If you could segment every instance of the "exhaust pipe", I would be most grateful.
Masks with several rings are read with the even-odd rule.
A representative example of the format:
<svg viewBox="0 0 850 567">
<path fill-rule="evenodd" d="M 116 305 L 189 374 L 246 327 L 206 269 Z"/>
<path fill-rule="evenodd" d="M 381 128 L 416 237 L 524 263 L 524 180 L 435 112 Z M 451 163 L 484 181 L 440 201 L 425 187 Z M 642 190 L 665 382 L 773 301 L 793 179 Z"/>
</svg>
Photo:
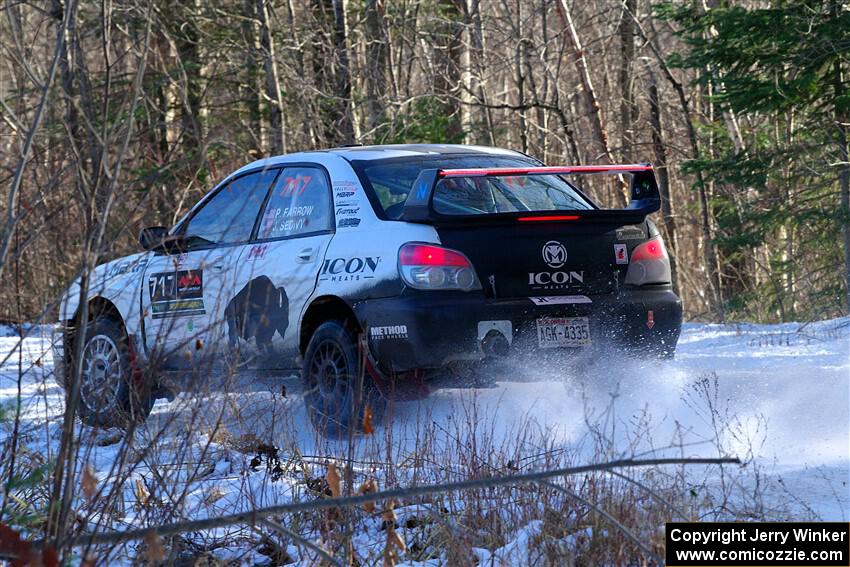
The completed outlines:
<svg viewBox="0 0 850 567">
<path fill-rule="evenodd" d="M 484 354 L 489 357 L 501 358 L 507 356 L 510 346 L 510 344 L 504 334 L 496 330 L 490 330 L 481 342 L 481 348 Z"/>
</svg>

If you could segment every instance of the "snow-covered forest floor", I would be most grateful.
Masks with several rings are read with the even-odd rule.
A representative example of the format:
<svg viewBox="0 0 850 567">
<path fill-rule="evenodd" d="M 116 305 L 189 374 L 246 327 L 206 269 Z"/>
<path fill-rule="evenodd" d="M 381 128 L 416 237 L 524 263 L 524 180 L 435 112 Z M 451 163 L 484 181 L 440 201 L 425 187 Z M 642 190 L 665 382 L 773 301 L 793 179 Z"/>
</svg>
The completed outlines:
<svg viewBox="0 0 850 567">
<path fill-rule="evenodd" d="M 296 378 L 241 376 L 231 392 L 180 394 L 174 401 L 158 400 L 148 421 L 127 440 L 117 431 L 97 431 L 78 424 L 81 446 L 76 465 L 81 487 L 75 502 L 77 521 L 83 530 L 118 530 L 230 513 L 285 502 L 323 498 L 329 492 L 327 467 L 332 462 L 352 492 L 373 480 L 378 489 L 524 472 L 629 457 L 738 456 L 745 466 L 656 467 L 623 471 L 626 478 L 604 473 L 568 477 L 543 485 L 478 490 L 396 502 L 391 513 L 384 502 L 378 508 L 292 514 L 275 519 L 280 525 L 342 558 L 352 554 L 363 564 L 379 564 L 394 553 L 401 564 L 533 564 L 580 555 L 617 563 L 635 556 L 635 545 L 593 508 L 605 509 L 654 550 L 661 551 L 664 519 L 799 519 L 850 520 L 850 318 L 806 324 L 756 325 L 686 324 L 674 361 L 629 360 L 610 353 L 584 365 L 527 358 L 508 362 L 487 386 L 441 389 L 423 401 L 394 403 L 386 423 L 371 434 L 336 443 L 317 436 L 308 424 Z M 61 437 L 64 392 L 53 382 L 48 327 L 30 327 L 20 349 L 17 329 L 0 327 L 0 401 L 5 413 L 0 425 L 0 443 L 7 452 L 20 398 L 19 471 L 50 467 Z M 248 564 L 312 563 L 318 555 L 297 538 L 264 526 L 237 525 L 168 539 L 81 550 L 104 564 L 148 555 L 239 561 Z M 35 481 L 20 489 L 12 505 L 39 518 L 48 495 L 48 483 Z"/>
</svg>

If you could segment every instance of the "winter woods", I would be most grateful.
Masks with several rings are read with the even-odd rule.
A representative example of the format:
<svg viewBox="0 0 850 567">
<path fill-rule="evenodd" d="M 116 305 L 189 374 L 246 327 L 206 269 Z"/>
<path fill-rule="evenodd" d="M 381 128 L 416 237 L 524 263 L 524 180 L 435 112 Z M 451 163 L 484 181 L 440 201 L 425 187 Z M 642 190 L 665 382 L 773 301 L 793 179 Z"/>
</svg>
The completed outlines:
<svg viewBox="0 0 850 567">
<path fill-rule="evenodd" d="M 260 156 L 353 143 L 442 142 L 496 145 L 524 151 L 552 165 L 650 161 L 656 166 L 665 205 L 655 219 L 674 255 L 676 283 L 690 318 L 780 320 L 823 318 L 847 311 L 850 262 L 850 166 L 848 160 L 850 13 L 842 2 L 720 3 L 535 0 L 261 0 L 166 2 L 5 2 L 0 27 L 0 150 L 4 193 L 0 210 L 0 319 L 30 320 L 49 313 L 56 297 L 81 268 L 137 249 L 136 236 L 143 225 L 169 225 L 229 170 Z M 619 185 L 589 188 L 606 206 L 624 206 Z"/>
</svg>

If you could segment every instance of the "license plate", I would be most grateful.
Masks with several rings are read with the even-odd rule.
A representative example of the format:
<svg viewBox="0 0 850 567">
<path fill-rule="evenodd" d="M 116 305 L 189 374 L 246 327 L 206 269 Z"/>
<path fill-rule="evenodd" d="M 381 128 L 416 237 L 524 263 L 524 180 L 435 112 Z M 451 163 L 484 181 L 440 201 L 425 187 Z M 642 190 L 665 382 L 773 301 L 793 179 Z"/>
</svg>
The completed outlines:
<svg viewBox="0 0 850 567">
<path fill-rule="evenodd" d="M 584 317 L 577 318 L 540 318 L 536 320 L 537 326 L 538 344 L 540 348 L 575 347 L 587 346 L 591 343 L 588 318 Z"/>
</svg>

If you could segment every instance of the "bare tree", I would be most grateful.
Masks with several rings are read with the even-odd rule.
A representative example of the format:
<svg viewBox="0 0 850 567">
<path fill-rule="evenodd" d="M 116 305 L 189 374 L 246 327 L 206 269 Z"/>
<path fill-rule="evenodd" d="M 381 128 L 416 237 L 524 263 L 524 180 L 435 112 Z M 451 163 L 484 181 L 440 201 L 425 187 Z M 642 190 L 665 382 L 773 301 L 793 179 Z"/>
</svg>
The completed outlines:
<svg viewBox="0 0 850 567">
<path fill-rule="evenodd" d="M 277 66 L 277 61 L 273 37 L 271 31 L 267 4 L 267 0 L 256 0 L 256 12 L 260 26 L 260 42 L 265 75 L 266 99 L 269 107 L 270 123 L 269 133 L 270 149 L 272 155 L 278 155 L 286 152 L 286 139 L 284 121 L 284 109 Z"/>
<path fill-rule="evenodd" d="M 387 83 L 386 79 L 388 50 L 387 37 L 384 25 L 383 8 L 381 0 L 367 0 L 364 8 L 365 12 L 365 18 L 364 40 L 366 44 L 366 71 L 364 79 L 366 84 L 367 127 L 369 137 L 375 139 L 378 130 L 386 121 L 385 111 L 383 100 L 386 95 Z"/>
</svg>

